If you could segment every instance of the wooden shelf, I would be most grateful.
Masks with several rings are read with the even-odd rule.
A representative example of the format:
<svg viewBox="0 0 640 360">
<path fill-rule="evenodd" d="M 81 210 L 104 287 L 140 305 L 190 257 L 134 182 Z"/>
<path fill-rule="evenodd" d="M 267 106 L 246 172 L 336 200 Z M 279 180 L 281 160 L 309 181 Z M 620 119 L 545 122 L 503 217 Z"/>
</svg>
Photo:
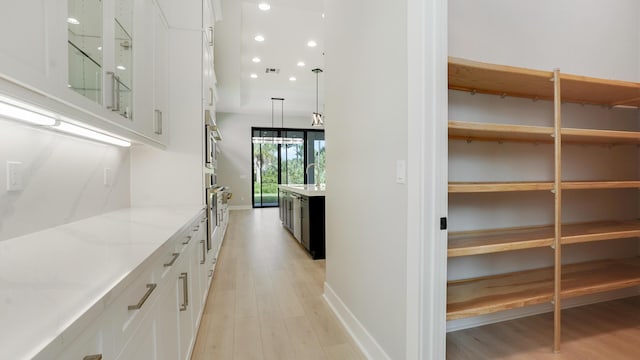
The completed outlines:
<svg viewBox="0 0 640 360">
<path fill-rule="evenodd" d="M 551 100 L 554 94 L 554 86 L 552 81 L 553 73 L 548 71 L 542 71 L 523 68 L 490 64 L 457 58 L 449 57 L 448 70 L 448 77 L 449 89 L 488 94 Z"/>
<path fill-rule="evenodd" d="M 448 135 L 450 139 L 476 140 L 483 141 L 508 141 L 529 142 L 552 143 L 553 127 L 531 126 L 502 124 L 449 121 L 448 126 Z"/>
<path fill-rule="evenodd" d="M 560 76 L 561 82 L 562 100 L 568 102 L 590 104 L 613 106 L 619 105 L 636 106 L 640 106 L 640 83 L 604 79 L 561 73 Z"/>
<path fill-rule="evenodd" d="M 553 226 L 540 226 L 538 227 L 528 227 L 501 229 L 479 230 L 474 231 L 452 232 L 448 233 L 448 257 L 453 257 L 484 254 L 532 248 L 551 246 L 554 241 L 554 231 Z"/>
<path fill-rule="evenodd" d="M 633 180 L 631 181 L 562 181 L 562 190 L 580 190 L 603 189 L 612 189 L 635 188 L 640 188 L 640 181 Z"/>
<path fill-rule="evenodd" d="M 554 226 L 545 226 L 497 229 L 481 230 L 458 232 L 450 232 L 448 238 L 448 257 L 466 256 L 551 246 L 554 241 Z M 562 225 L 562 245 L 587 242 L 640 237 L 640 220 L 631 220 L 629 221 L 608 221 L 568 224 Z"/>
<path fill-rule="evenodd" d="M 449 89 L 488 94 L 537 99 L 552 100 L 554 95 L 553 72 L 478 62 L 449 56 L 448 69 L 448 75 Z M 613 106 L 621 105 L 640 107 L 640 83 L 604 79 L 560 73 L 561 92 L 561 100 L 565 102 Z"/>
<path fill-rule="evenodd" d="M 519 272 L 469 279 L 448 282 L 448 289 L 447 320 L 451 320 L 486 314 L 521 307 L 549 302 L 553 299 L 553 268 L 544 268 Z M 616 260 L 606 260 L 568 265 L 562 266 L 562 282 L 561 299 L 631 287 L 640 285 L 640 258 L 632 258 Z"/>
<path fill-rule="evenodd" d="M 590 129 L 563 128 L 561 129 L 562 143 L 589 143 L 622 144 L 640 144 L 640 132 L 628 131 L 602 130 Z"/>
<path fill-rule="evenodd" d="M 554 183 L 549 181 L 550 182 L 449 182 L 448 189 L 449 193 L 470 193 L 493 192 L 507 192 L 530 191 L 535 191 L 552 190 Z"/>
</svg>

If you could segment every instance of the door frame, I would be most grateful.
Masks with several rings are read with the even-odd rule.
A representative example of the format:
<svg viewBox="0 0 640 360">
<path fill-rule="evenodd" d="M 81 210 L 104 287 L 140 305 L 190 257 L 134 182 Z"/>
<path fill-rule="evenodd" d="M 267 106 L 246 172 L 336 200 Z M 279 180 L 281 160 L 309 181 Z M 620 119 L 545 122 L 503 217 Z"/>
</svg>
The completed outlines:
<svg viewBox="0 0 640 360">
<path fill-rule="evenodd" d="M 408 66 L 408 167 L 407 307 L 406 318 L 406 359 L 444 359 L 446 355 L 446 291 L 447 269 L 447 230 L 441 230 L 441 217 L 446 220 L 448 209 L 448 139 L 447 134 L 448 112 L 448 78 L 447 73 L 448 39 L 448 15 L 447 0 L 407 0 Z"/>
</svg>

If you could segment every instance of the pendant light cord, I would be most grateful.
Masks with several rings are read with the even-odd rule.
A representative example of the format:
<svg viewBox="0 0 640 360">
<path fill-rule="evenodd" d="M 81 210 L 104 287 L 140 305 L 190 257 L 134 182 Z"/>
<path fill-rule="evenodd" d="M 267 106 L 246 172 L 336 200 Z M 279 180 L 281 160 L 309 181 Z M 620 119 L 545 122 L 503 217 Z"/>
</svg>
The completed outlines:
<svg viewBox="0 0 640 360">
<path fill-rule="evenodd" d="M 318 106 L 319 99 L 318 101 L 319 95 L 317 94 L 319 94 L 318 77 L 318 72 L 316 72 L 316 113 L 318 113 L 319 104 Z"/>
</svg>

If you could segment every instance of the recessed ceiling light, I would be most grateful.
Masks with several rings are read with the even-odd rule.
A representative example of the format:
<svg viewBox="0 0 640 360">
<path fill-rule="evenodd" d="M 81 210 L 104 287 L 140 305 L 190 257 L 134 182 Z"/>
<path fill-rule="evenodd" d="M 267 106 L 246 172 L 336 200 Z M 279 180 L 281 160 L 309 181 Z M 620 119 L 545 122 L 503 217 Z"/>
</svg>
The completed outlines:
<svg viewBox="0 0 640 360">
<path fill-rule="evenodd" d="M 292 75 L 289 79 L 289 81 L 293 81 L 291 82 L 298 80 L 294 77 Z"/>
<path fill-rule="evenodd" d="M 299 61 L 297 64 L 298 67 L 304 67 L 306 65 L 303 61 Z"/>
<path fill-rule="evenodd" d="M 265 40 L 264 36 L 260 35 L 256 35 L 254 38 L 255 41 L 262 42 Z"/>
<path fill-rule="evenodd" d="M 317 45 L 317 43 L 315 41 L 311 40 L 309 42 L 308 40 L 307 46 L 310 47 L 316 47 Z"/>
<path fill-rule="evenodd" d="M 117 65 L 116 68 L 120 70 L 124 70 L 122 71 L 126 70 L 126 67 L 122 65 Z"/>
<path fill-rule="evenodd" d="M 325 17 L 325 13 L 322 13 L 321 16 L 324 20 Z"/>
<path fill-rule="evenodd" d="M 252 62 L 256 63 L 260 63 L 261 61 L 262 60 L 258 57 L 254 57 L 252 60 Z"/>
<path fill-rule="evenodd" d="M 79 25 L 80 24 L 79 20 L 75 19 L 77 18 L 70 17 L 66 19 L 69 24 L 75 25 Z"/>
<path fill-rule="evenodd" d="M 258 78 L 258 75 L 254 73 L 253 73 L 249 76 L 254 79 Z"/>
<path fill-rule="evenodd" d="M 102 51 L 102 46 L 100 46 L 96 49 L 99 51 Z"/>
<path fill-rule="evenodd" d="M 263 11 L 266 11 L 270 10 L 271 7 L 270 4 L 266 3 L 267 2 L 263 2 L 258 5 L 259 9 Z"/>
</svg>

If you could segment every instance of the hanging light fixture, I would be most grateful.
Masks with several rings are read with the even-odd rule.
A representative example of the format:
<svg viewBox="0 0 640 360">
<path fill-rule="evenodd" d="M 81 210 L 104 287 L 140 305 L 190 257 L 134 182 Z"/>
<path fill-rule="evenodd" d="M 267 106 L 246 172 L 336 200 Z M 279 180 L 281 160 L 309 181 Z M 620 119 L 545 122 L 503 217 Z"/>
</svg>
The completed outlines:
<svg viewBox="0 0 640 360">
<path fill-rule="evenodd" d="M 303 144 L 305 139 L 299 138 L 294 138 L 278 136 L 253 136 L 252 139 L 252 143 L 257 144 Z M 281 125 L 280 129 L 283 130 L 284 129 L 283 122 L 283 116 L 284 98 L 277 98 L 273 97 L 275 98 L 271 98 L 271 110 L 272 129 L 276 129 L 274 126 L 274 101 L 281 101 Z"/>
<path fill-rule="evenodd" d="M 324 125 L 323 116 L 319 111 L 318 106 L 318 75 L 324 71 L 320 68 L 316 68 L 312 70 L 316 75 L 316 110 L 312 115 L 312 124 L 310 124 L 314 127 L 320 127 Z"/>
</svg>

